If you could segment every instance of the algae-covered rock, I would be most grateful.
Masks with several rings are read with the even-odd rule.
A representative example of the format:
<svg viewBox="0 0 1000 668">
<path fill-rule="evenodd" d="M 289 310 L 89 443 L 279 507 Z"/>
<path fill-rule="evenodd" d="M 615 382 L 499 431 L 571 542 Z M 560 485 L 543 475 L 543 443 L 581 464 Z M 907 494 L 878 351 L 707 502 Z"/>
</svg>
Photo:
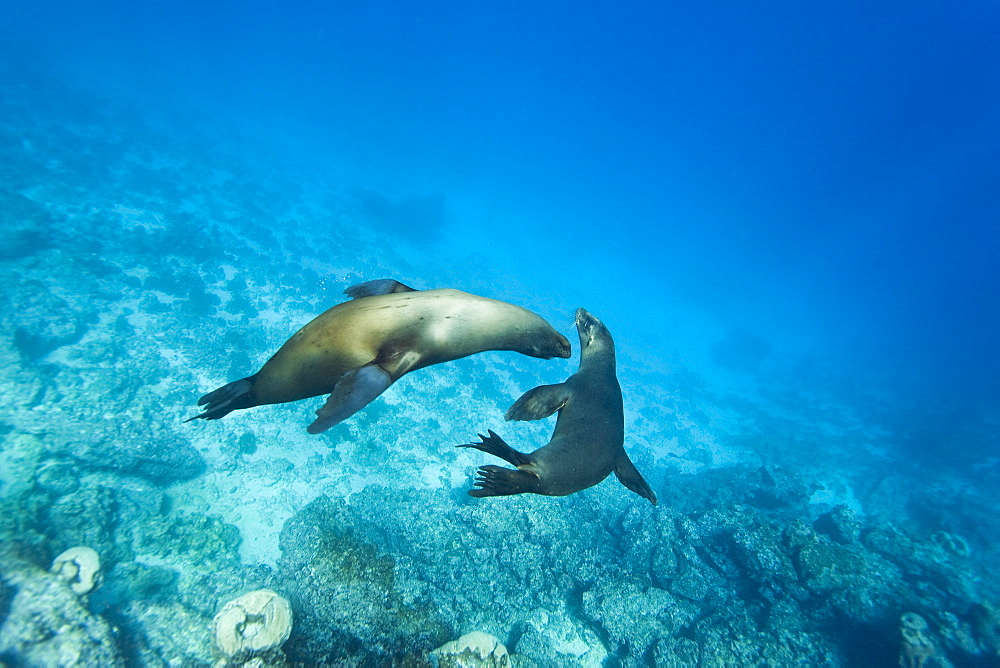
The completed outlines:
<svg viewBox="0 0 1000 668">
<path fill-rule="evenodd" d="M 213 621 L 213 629 L 215 645 L 222 653 L 229 657 L 236 657 L 247 653 L 252 654 L 279 648 L 288 638 L 292 628 L 292 612 L 288 601 L 269 588 L 248 593 L 224 605 Z"/>
<path fill-rule="evenodd" d="M 77 474 L 72 464 L 64 461 L 48 461 L 39 467 L 35 475 L 35 483 L 42 490 L 56 497 L 74 493 L 79 487 L 79 482 Z"/>
<path fill-rule="evenodd" d="M 1000 661 L 1000 607 L 989 601 L 983 601 L 973 607 L 973 627 L 979 639 L 980 645 L 989 656 Z"/>
<path fill-rule="evenodd" d="M 819 541 L 801 549 L 794 558 L 804 587 L 813 595 L 825 600 L 837 613 L 858 621 L 871 622 L 885 619 L 889 612 L 906 594 L 900 583 L 902 573 L 895 565 L 871 553 L 856 547 L 849 547 L 825 541 Z"/>
<path fill-rule="evenodd" d="M 0 245 L 0 259 L 19 259 L 39 253 L 50 245 L 52 218 L 48 211 L 36 202 L 20 194 L 0 188 L 0 225 L 4 230 L 4 243 Z"/>
<path fill-rule="evenodd" d="M 608 657 L 608 652 L 598 635 L 586 624 L 570 615 L 540 609 L 533 612 L 530 617 L 518 630 L 518 635 L 512 660 L 515 666 L 527 661 L 533 661 L 539 666 L 554 665 L 572 665 L 584 668 L 601 668 Z"/>
<path fill-rule="evenodd" d="M 698 610 L 697 606 L 687 601 L 679 600 L 666 591 L 652 587 L 642 587 L 638 584 L 627 580 L 617 581 L 610 579 L 601 581 L 594 589 L 583 593 L 583 613 L 592 621 L 601 625 L 614 650 L 637 656 L 643 655 L 661 638 L 669 638 L 696 617 Z"/>
<path fill-rule="evenodd" d="M 241 538 L 238 529 L 216 517 L 197 514 L 177 513 L 168 516 L 154 517 L 137 522 L 134 526 L 128 527 L 126 532 L 129 537 L 132 550 L 139 555 L 149 555 L 172 562 L 187 563 L 204 567 L 220 568 L 235 565 L 239 562 L 238 551 Z"/>
<path fill-rule="evenodd" d="M 846 544 L 856 543 L 860 537 L 861 523 L 855 512 L 845 505 L 838 505 L 832 510 L 820 516 L 813 525 L 816 530 L 829 536 L 839 543 Z"/>
<path fill-rule="evenodd" d="M 111 629 L 105 620 L 89 612 L 61 576 L 49 573 L 31 565 L 4 559 L 0 565 L 0 575 L 6 585 L 17 591 L 10 603 L 9 611 L 0 631 L 0 656 L 16 665 L 41 666 L 123 666 Z"/>
<path fill-rule="evenodd" d="M 115 545 L 113 536 L 116 515 L 115 510 L 115 494 L 110 488 L 102 486 L 86 486 L 72 493 L 61 496 L 46 509 L 45 530 L 55 540 L 59 548 L 77 545 L 87 545 L 113 562 L 118 550 Z"/>
<path fill-rule="evenodd" d="M 510 668 L 511 663 L 507 648 L 495 637 L 487 633 L 475 631 L 464 635 L 456 640 L 446 643 L 431 653 L 437 660 L 439 668 Z"/>
<path fill-rule="evenodd" d="M 41 359 L 56 349 L 79 340 L 85 330 L 85 321 L 91 316 L 79 312 L 64 299 L 56 295 L 42 281 L 28 280 L 23 282 L 7 292 L 6 317 L 11 321 L 5 325 L 13 328 L 13 342 L 25 360 L 31 362 Z"/>
<path fill-rule="evenodd" d="M 211 619 L 175 601 L 130 601 L 117 609 L 116 620 L 123 645 L 129 648 L 128 664 L 140 666 L 209 666 L 214 660 L 211 635 Z"/>
<path fill-rule="evenodd" d="M 149 425 L 136 420 L 127 420 L 114 424 L 109 424 L 105 421 L 88 425 L 86 429 L 71 430 L 68 426 L 46 439 L 46 447 L 52 453 L 71 457 L 88 466 L 99 469 L 110 469 L 128 475 L 136 475 L 160 484 L 194 478 L 205 472 L 206 464 L 202 456 L 185 437 L 168 433 L 161 429 L 150 432 Z"/>
<path fill-rule="evenodd" d="M 376 546 L 342 527 L 342 519 L 346 512 L 343 503 L 336 503 L 324 496 L 318 498 L 286 522 L 280 535 L 281 557 L 278 561 L 278 587 L 287 595 L 296 611 L 296 626 L 284 650 L 292 662 L 373 665 L 395 665 L 414 660 L 447 641 L 452 634 L 451 628 L 438 613 L 431 600 L 405 598 L 397 588 L 394 559 L 380 552 Z"/>
</svg>

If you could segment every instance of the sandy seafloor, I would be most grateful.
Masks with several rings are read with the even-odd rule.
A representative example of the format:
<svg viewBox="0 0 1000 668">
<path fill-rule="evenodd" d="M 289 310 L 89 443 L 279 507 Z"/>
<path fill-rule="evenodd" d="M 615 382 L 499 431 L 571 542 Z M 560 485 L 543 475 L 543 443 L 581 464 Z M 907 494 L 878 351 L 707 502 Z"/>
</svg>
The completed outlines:
<svg viewBox="0 0 1000 668">
<path fill-rule="evenodd" d="M 212 620 L 226 600 L 269 586 L 291 602 L 295 622 L 288 642 L 261 658 L 267 665 L 425 665 L 429 650 L 472 630 L 494 634 L 508 647 L 513 665 L 999 665 L 998 460 L 986 456 L 999 425 L 910 408 L 879 385 L 719 329 L 711 338 L 692 336 L 675 313 L 656 339 L 644 334 L 654 316 L 626 317 L 639 289 L 624 277 L 579 277 L 579 266 L 541 270 L 478 241 L 385 228 L 330 176 L 231 133 L 178 118 L 150 118 L 53 81 L 31 86 L 11 80 L 0 94 L 0 300 L 0 441 L 2 562 L 0 660 L 11 665 L 203 665 L 225 660 L 212 645 Z M 626 415 L 626 448 L 661 500 L 655 508 L 613 480 L 567 498 L 470 499 L 465 493 L 486 454 L 453 448 L 491 427 L 524 451 L 544 444 L 554 422 L 505 424 L 502 413 L 521 393 L 539 384 L 559 382 L 575 369 L 578 359 L 543 361 L 508 353 L 485 354 L 409 374 L 354 418 L 318 437 L 304 431 L 321 399 L 238 412 L 221 421 L 184 424 L 200 394 L 254 371 L 297 328 L 339 301 L 348 285 L 389 276 L 419 288 L 454 287 L 520 304 L 544 316 L 578 345 L 570 325 L 576 306 L 592 307 L 616 332 Z M 104 586 L 80 598 L 45 571 L 57 554 L 80 544 L 98 550 Z M 624 293 L 621 312 L 601 313 L 585 301 L 588 286 L 616 283 Z M 909 456 L 907 446 L 930 437 L 951 441 L 954 456 L 936 461 Z"/>
</svg>

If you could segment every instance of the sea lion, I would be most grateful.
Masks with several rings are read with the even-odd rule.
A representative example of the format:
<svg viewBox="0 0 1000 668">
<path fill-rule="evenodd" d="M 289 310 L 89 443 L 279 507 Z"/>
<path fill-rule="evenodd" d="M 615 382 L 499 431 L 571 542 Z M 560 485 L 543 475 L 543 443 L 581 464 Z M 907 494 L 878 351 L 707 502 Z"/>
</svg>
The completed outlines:
<svg viewBox="0 0 1000 668">
<path fill-rule="evenodd" d="M 580 339 L 581 355 L 579 370 L 563 383 L 539 386 L 527 392 L 510 407 L 505 416 L 506 420 L 535 420 L 547 417 L 559 411 L 551 441 L 529 455 L 516 451 L 491 429 L 488 436 L 478 435 L 482 442 L 457 446 L 477 449 L 496 456 L 516 466 L 516 470 L 490 465 L 480 467 L 470 495 L 476 497 L 502 496 L 527 493 L 555 496 L 564 496 L 590 487 L 604 480 L 612 471 L 626 487 L 656 505 L 656 496 L 624 451 L 624 423 L 622 393 L 617 379 L 614 341 L 603 323 L 582 308 L 576 312 L 576 323 Z"/>
<path fill-rule="evenodd" d="M 301 328 L 253 375 L 228 384 L 199 398 L 198 405 L 205 406 L 204 412 L 189 419 L 219 419 L 234 410 L 298 400 L 330 393 L 328 400 L 317 412 L 317 418 L 307 429 L 309 433 L 320 433 L 345 419 L 372 401 L 403 375 L 420 368 L 490 350 L 516 351 L 536 358 L 571 357 L 570 342 L 537 314 L 515 305 L 450 289 L 418 291 L 390 278 L 355 285 L 344 291 L 352 300 L 334 306 Z"/>
</svg>

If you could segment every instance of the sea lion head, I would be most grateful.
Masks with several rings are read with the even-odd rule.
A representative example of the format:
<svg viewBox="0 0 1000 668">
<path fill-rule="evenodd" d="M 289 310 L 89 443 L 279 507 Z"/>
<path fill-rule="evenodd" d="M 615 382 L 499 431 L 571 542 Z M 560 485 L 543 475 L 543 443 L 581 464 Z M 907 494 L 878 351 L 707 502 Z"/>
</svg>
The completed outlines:
<svg viewBox="0 0 1000 668">
<path fill-rule="evenodd" d="M 516 348 L 517 352 L 534 357 L 544 359 L 551 359 L 555 357 L 566 358 L 571 357 L 571 344 L 565 336 L 551 328 L 547 323 L 545 329 L 528 338 L 525 343 Z"/>
<path fill-rule="evenodd" d="M 579 308 L 576 313 L 576 324 L 579 334 L 581 350 L 581 357 L 602 353 L 614 355 L 614 343 L 609 331 L 602 322 L 583 308 Z"/>
</svg>

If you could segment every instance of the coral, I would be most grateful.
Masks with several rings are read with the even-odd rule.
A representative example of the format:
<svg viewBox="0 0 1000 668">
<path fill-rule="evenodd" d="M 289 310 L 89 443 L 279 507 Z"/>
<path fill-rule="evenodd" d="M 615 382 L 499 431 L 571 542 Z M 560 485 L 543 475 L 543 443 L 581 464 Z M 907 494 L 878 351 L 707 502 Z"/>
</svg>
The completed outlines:
<svg viewBox="0 0 1000 668">
<path fill-rule="evenodd" d="M 964 558 L 969 556 L 971 552 L 969 545 L 962 537 L 955 534 L 943 531 L 937 531 L 931 537 L 932 541 L 950 555 Z"/>
<path fill-rule="evenodd" d="M 972 633 L 972 629 L 970 624 L 961 620 L 953 612 L 943 611 L 936 616 L 939 622 L 939 634 L 947 649 L 970 656 L 980 654 L 981 650 Z"/>
<path fill-rule="evenodd" d="M 862 542 L 867 548 L 894 563 L 905 575 L 912 588 L 918 591 L 941 591 L 944 597 L 928 609 L 963 609 L 979 597 L 977 579 L 971 571 L 970 560 L 960 555 L 968 549 L 964 541 L 955 535 L 941 532 L 928 540 L 913 536 L 897 527 L 880 523 L 863 535 Z"/>
<path fill-rule="evenodd" d="M 100 568 L 100 561 L 98 553 L 90 547 L 82 546 L 68 549 L 55 558 L 50 570 L 68 583 L 73 592 L 79 595 L 87 594 L 101 584 L 102 574 Z"/>
<path fill-rule="evenodd" d="M 900 619 L 901 647 L 899 665 L 903 668 L 950 668 L 952 664 L 941 653 L 933 639 L 926 620 L 916 613 L 909 612 L 903 614 Z"/>
<path fill-rule="evenodd" d="M 511 668 L 511 662 L 507 649 L 496 637 L 486 633 L 476 631 L 464 635 L 456 640 L 448 642 L 430 653 L 437 659 L 437 665 L 441 668 Z"/>
<path fill-rule="evenodd" d="M 288 638 L 292 628 L 292 612 L 288 601 L 269 588 L 248 593 L 224 605 L 213 621 L 213 629 L 215 645 L 222 653 L 231 658 L 247 654 L 253 654 L 279 648 Z"/>
<path fill-rule="evenodd" d="M 1000 659 L 1000 607 L 989 601 L 982 601 L 973 608 L 974 616 L 973 625 L 982 647 L 992 657 Z"/>
</svg>

